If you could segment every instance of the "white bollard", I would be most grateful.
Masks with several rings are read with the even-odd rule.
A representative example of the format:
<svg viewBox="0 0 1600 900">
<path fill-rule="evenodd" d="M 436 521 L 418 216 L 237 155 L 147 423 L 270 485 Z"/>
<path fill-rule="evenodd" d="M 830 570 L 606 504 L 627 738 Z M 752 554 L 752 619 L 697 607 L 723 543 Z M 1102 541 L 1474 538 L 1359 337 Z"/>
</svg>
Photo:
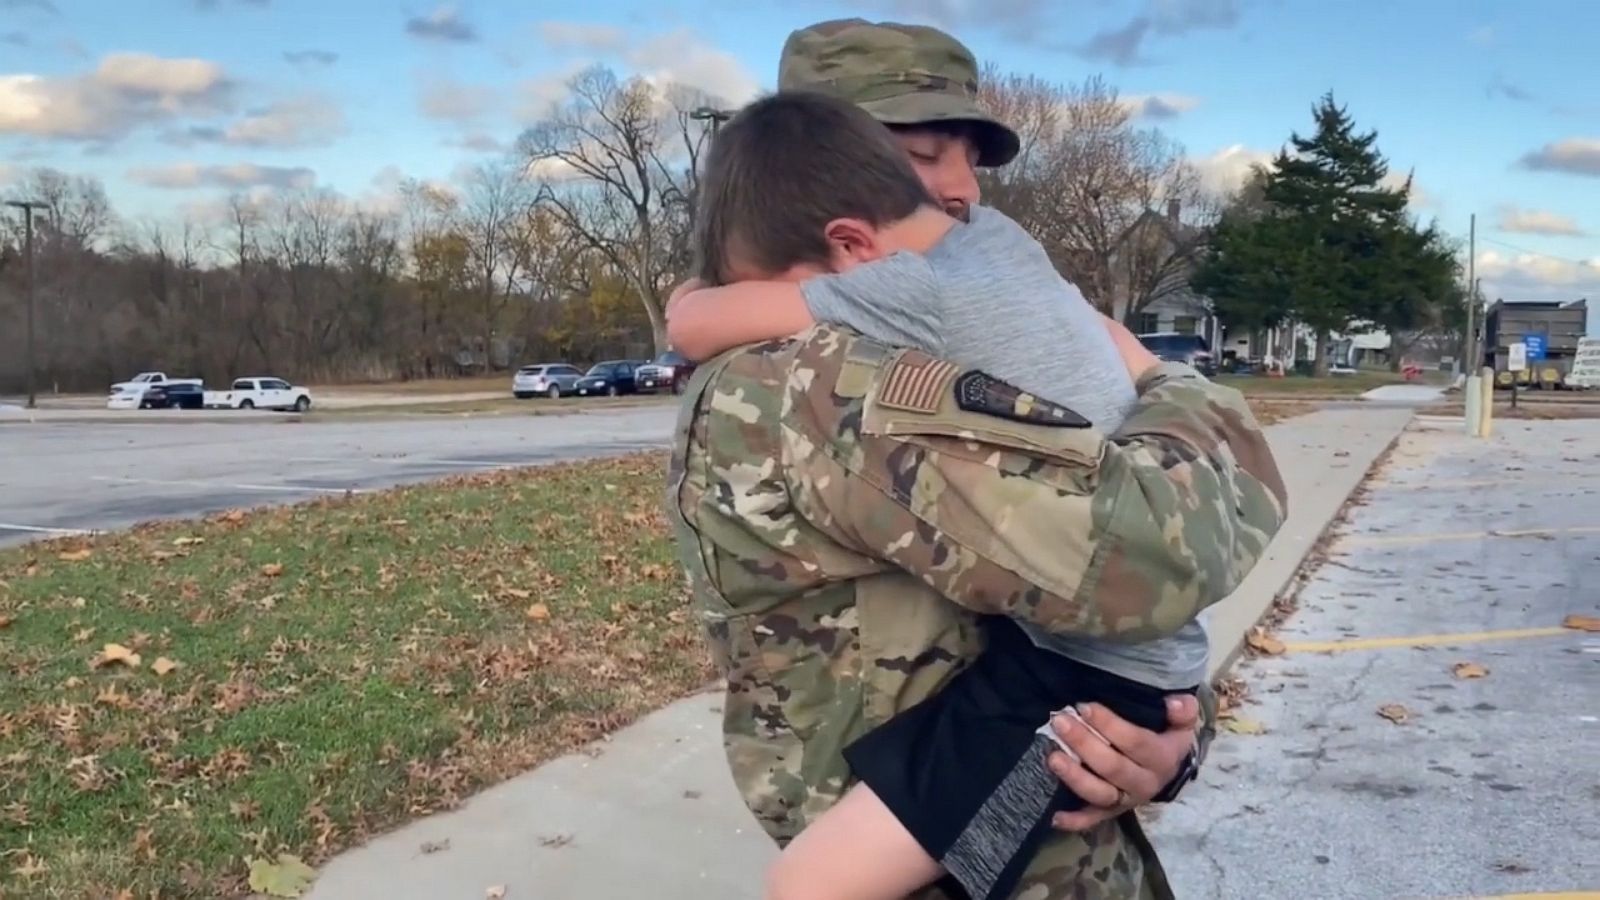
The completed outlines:
<svg viewBox="0 0 1600 900">
<path fill-rule="evenodd" d="M 1481 387 L 1479 436 L 1487 438 L 1491 435 L 1492 429 L 1495 382 L 1495 372 L 1493 368 L 1485 367 L 1481 371 Z"/>
<path fill-rule="evenodd" d="M 1482 400 L 1480 382 L 1480 375 L 1471 375 L 1466 377 L 1464 392 L 1465 409 L 1464 414 L 1464 431 L 1470 436 L 1478 436 L 1481 423 L 1481 415 L 1480 408 Z"/>
</svg>

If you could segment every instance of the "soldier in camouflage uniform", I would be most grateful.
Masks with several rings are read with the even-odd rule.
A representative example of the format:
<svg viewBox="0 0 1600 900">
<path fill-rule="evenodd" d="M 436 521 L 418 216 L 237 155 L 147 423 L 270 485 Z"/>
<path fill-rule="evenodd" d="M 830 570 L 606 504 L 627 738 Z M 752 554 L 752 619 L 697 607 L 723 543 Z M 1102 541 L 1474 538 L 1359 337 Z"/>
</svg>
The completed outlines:
<svg viewBox="0 0 1600 900">
<path fill-rule="evenodd" d="M 686 391 L 669 474 L 669 511 L 717 664 L 727 680 L 725 747 L 738 790 L 770 835 L 784 845 L 841 796 L 852 781 L 841 750 L 856 738 L 940 689 L 981 650 L 980 614 L 1007 614 L 1078 634 L 1136 639 L 1174 628 L 1252 567 L 1278 523 L 1281 481 L 1258 426 L 1240 395 L 1175 362 L 1158 365 L 1139 378 L 1140 403 L 1116 436 L 1061 424 L 1072 417 L 1060 408 L 996 382 L 978 402 L 956 396 L 960 368 L 917 351 L 887 347 L 846 329 L 823 325 L 794 339 L 741 348 L 702 365 Z M 1172 897 L 1159 865 L 1130 814 L 1083 832 L 1057 832 L 1036 856 L 1015 897 L 1033 900 Z"/>
<path fill-rule="evenodd" d="M 856 18 L 820 22 L 794 31 L 784 45 L 779 66 L 779 89 L 823 90 L 851 100 L 894 132 L 924 185 L 950 215 L 965 220 L 980 195 L 975 168 L 1006 166 L 1019 152 L 1020 140 L 1013 130 L 984 111 L 977 100 L 979 77 L 976 59 L 962 43 L 936 28 L 892 22 L 872 23 Z M 1215 698 L 1207 684 L 1199 691 L 1199 722 L 1194 721 L 1193 701 L 1183 697 L 1174 711 L 1170 730 L 1160 734 L 1135 727 L 1100 706 L 1090 710 L 1094 725 L 1111 741 L 1109 747 L 1080 730 L 1061 737 L 1094 768 L 1094 772 L 1058 753 L 1050 762 L 1066 785 L 1090 804 L 1085 810 L 1058 815 L 1059 827 L 1084 829 L 1153 798 L 1166 802 L 1194 776 L 1215 733 Z M 1131 339 L 1122 324 L 1108 321 L 1109 328 Z"/>
<path fill-rule="evenodd" d="M 784 844 L 842 795 L 850 778 L 840 750 L 861 734 L 938 690 L 981 649 L 975 614 L 1003 612 L 1083 634 L 1136 636 L 1187 617 L 1209 592 L 1230 586 L 1252 565 L 1264 541 L 1236 543 L 1222 536 L 1270 532 L 1272 525 L 1219 498 L 1261 496 L 1276 474 L 1259 432 L 1237 394 L 1209 385 L 1187 368 L 1168 366 L 1140 380 L 1144 404 L 1117 440 L 1052 426 L 1048 404 L 1001 388 L 984 410 L 961 409 L 944 389 L 959 373 L 914 351 L 897 351 L 841 329 L 823 327 L 800 340 L 738 350 L 702 367 L 687 398 L 673 462 L 670 506 L 714 651 L 729 682 L 725 730 L 729 760 L 742 795 L 772 836 Z M 902 141 L 926 184 L 957 216 L 977 197 L 972 164 L 1001 165 L 1017 152 L 1015 134 L 975 111 L 975 65 L 966 49 L 938 31 L 850 21 L 798 31 L 786 46 L 781 87 L 818 87 L 817 77 L 891 124 L 945 123 L 978 153 L 962 160 L 958 179 L 942 181 L 913 130 Z M 1131 813 L 1056 837 L 1039 853 L 1016 896 L 1028 898 L 1170 896 L 1170 890 Z M 884 385 L 909 379 L 932 379 L 936 402 L 919 410 L 882 402 Z"/>
</svg>

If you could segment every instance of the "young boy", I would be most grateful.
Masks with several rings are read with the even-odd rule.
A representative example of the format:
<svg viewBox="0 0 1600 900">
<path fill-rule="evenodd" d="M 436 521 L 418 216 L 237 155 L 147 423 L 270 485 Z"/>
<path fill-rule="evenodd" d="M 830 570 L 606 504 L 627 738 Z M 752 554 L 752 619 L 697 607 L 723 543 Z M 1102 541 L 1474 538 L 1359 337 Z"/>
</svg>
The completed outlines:
<svg viewBox="0 0 1600 900">
<path fill-rule="evenodd" d="M 1109 433 L 1125 419 L 1136 399 L 1132 378 L 1104 321 L 1056 271 L 1041 246 L 1001 213 L 978 206 L 963 224 L 936 207 L 888 130 L 850 103 L 817 94 L 783 93 L 754 102 L 724 126 L 707 156 L 696 226 L 702 278 L 675 292 L 668 311 L 668 336 L 677 350 L 698 361 L 743 344 L 793 335 L 821 321 L 836 322 L 893 345 L 918 347 L 1075 410 Z M 769 874 L 768 897 L 785 899 L 894 900 L 947 876 L 967 897 L 1008 898 L 1057 812 L 1083 806 L 1046 768 L 1045 758 L 1056 746 L 1047 724 L 1052 713 L 1087 700 L 1102 703 L 1132 723 L 1156 731 L 1166 728 L 1165 696 L 1195 690 L 1204 675 L 1208 645 L 1203 626 L 1191 620 L 1169 639 L 1120 644 L 1054 634 L 998 615 L 984 620 L 989 646 L 947 689 L 860 738 L 845 753 L 860 783 L 789 845 Z M 1125 352 L 1155 362 L 1136 342 Z"/>
</svg>

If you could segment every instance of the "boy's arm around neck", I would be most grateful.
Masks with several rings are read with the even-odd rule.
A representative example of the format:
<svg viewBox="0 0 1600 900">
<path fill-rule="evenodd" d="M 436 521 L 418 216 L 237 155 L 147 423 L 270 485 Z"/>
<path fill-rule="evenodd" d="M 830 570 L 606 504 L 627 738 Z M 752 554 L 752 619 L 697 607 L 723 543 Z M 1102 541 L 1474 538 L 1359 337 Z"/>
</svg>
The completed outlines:
<svg viewBox="0 0 1600 900">
<path fill-rule="evenodd" d="M 669 310 L 667 326 L 669 343 L 687 358 L 700 362 L 738 346 L 789 336 L 806 330 L 815 324 L 797 282 L 752 281 L 696 290 L 681 297 Z"/>
</svg>

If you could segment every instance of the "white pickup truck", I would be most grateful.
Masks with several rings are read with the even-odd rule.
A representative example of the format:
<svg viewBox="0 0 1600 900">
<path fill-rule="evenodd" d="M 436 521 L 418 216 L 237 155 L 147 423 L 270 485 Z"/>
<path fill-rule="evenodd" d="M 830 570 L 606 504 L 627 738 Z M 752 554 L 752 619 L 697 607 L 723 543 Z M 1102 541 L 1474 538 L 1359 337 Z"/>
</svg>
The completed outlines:
<svg viewBox="0 0 1600 900">
<path fill-rule="evenodd" d="M 281 379 L 269 377 L 249 377 L 234 380 L 229 391 L 205 391 L 203 403 L 206 408 L 218 408 L 247 410 L 260 409 L 305 412 L 311 408 L 311 394 L 307 388 L 294 386 Z"/>
<path fill-rule="evenodd" d="M 188 379 L 171 378 L 163 372 L 142 372 L 129 380 L 111 385 L 107 403 L 108 409 L 139 409 L 144 406 L 145 394 L 149 388 L 180 384 L 202 385 L 201 380 L 196 378 Z"/>
</svg>

